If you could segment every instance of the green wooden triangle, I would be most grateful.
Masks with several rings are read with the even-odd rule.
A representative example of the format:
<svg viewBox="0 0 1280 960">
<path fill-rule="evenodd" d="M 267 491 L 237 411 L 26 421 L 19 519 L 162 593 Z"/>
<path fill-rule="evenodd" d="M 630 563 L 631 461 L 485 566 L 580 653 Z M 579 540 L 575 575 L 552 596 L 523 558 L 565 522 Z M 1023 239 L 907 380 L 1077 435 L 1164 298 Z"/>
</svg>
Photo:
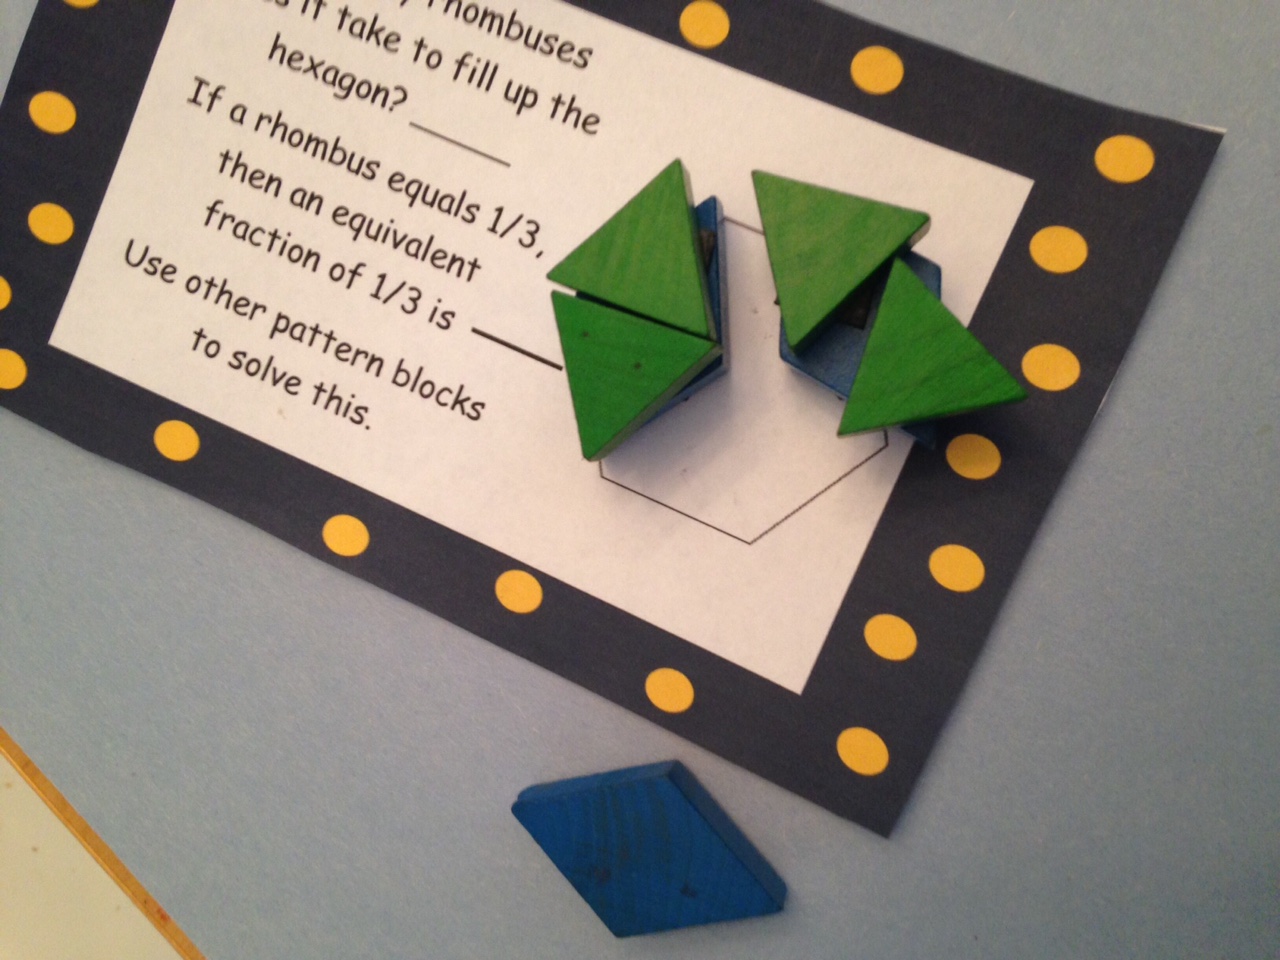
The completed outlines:
<svg viewBox="0 0 1280 960">
<path fill-rule="evenodd" d="M 793 350 L 801 350 L 812 340 L 835 309 L 900 249 L 915 242 L 927 232 L 930 217 L 926 214 L 758 171 L 753 172 L 753 180 L 787 340 Z"/>
<path fill-rule="evenodd" d="M 940 301 L 936 298 L 901 260 L 894 261 L 874 324 L 869 333 L 862 362 L 850 392 L 838 432 L 842 435 L 945 416 L 1025 399 L 1025 390 Z"/>
<path fill-rule="evenodd" d="M 684 164 L 677 160 L 668 166 L 619 211 L 547 274 L 550 280 L 626 310 L 646 316 L 695 335 L 714 339 L 705 274 Z"/>
<path fill-rule="evenodd" d="M 722 352 L 720 345 L 594 302 L 553 291 L 552 297 L 583 454 L 589 460 L 598 460 L 609 453 L 646 422 Z"/>
</svg>

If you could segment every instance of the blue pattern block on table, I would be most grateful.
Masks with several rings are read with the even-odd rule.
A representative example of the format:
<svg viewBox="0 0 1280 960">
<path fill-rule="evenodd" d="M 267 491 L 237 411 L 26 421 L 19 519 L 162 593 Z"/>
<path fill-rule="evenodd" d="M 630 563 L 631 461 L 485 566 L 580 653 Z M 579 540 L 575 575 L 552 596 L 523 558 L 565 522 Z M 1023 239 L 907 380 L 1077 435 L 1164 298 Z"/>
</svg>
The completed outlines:
<svg viewBox="0 0 1280 960">
<path fill-rule="evenodd" d="M 615 936 L 624 937 L 780 912 L 786 897 L 785 883 L 706 791 L 679 762 L 670 761 L 529 787 L 521 792 L 511 811 Z"/>
</svg>

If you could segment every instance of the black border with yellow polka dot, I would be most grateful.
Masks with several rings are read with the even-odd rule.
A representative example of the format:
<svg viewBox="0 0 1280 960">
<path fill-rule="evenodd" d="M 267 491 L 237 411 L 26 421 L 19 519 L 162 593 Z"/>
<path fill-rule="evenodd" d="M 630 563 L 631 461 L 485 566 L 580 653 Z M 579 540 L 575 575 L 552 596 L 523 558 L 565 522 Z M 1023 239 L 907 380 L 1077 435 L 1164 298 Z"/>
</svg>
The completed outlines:
<svg viewBox="0 0 1280 960">
<path fill-rule="evenodd" d="M 875 121 L 1029 177 L 1035 184 L 970 327 L 1008 369 L 1020 373 L 1032 396 L 1024 403 L 943 421 L 938 451 L 913 450 L 801 696 L 454 532 L 47 345 L 116 162 L 172 4 L 40 0 L 0 113 L 0 404 L 79 445 L 177 487 L 586 687 L 880 834 L 892 830 L 974 662 L 1049 503 L 1079 447 L 1141 318 L 1221 139 L 1216 133 L 1097 104 L 1006 73 L 811 2 L 575 0 L 577 6 Z"/>
</svg>

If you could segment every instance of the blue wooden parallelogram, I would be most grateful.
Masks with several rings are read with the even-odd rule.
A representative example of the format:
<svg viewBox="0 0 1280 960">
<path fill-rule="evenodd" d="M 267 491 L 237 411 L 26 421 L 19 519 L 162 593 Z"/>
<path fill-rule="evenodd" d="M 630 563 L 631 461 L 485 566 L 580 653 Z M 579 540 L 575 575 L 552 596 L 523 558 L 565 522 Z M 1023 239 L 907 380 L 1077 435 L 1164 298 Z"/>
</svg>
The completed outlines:
<svg viewBox="0 0 1280 960">
<path fill-rule="evenodd" d="M 716 340 L 721 343 L 724 352 L 655 415 L 654 419 L 688 399 L 699 390 L 725 374 L 727 370 L 728 338 L 727 315 L 728 300 L 727 281 L 727 257 L 725 245 L 723 208 L 717 197 L 711 196 L 693 209 L 700 242 L 706 245 L 703 249 L 710 305 Z"/>
<path fill-rule="evenodd" d="M 786 899 L 786 884 L 687 769 L 675 760 L 529 787 L 520 794 L 511 811 L 566 878 L 616 937 L 626 937 L 780 912 Z"/>
</svg>

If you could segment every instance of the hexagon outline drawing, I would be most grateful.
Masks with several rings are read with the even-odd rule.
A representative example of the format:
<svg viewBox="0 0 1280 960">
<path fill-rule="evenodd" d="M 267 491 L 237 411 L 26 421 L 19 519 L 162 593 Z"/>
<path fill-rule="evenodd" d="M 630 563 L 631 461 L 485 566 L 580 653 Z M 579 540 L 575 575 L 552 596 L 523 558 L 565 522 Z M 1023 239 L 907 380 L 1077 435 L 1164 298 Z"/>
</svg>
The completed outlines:
<svg viewBox="0 0 1280 960">
<path fill-rule="evenodd" d="M 748 546 L 753 545 L 802 511 L 887 450 L 889 446 L 887 430 L 880 430 L 880 445 L 867 456 L 777 520 L 751 539 L 744 538 L 697 516 L 676 507 L 658 498 L 642 492 L 606 475 L 603 461 L 598 464 L 599 474 L 602 479 L 615 486 Z"/>
</svg>

